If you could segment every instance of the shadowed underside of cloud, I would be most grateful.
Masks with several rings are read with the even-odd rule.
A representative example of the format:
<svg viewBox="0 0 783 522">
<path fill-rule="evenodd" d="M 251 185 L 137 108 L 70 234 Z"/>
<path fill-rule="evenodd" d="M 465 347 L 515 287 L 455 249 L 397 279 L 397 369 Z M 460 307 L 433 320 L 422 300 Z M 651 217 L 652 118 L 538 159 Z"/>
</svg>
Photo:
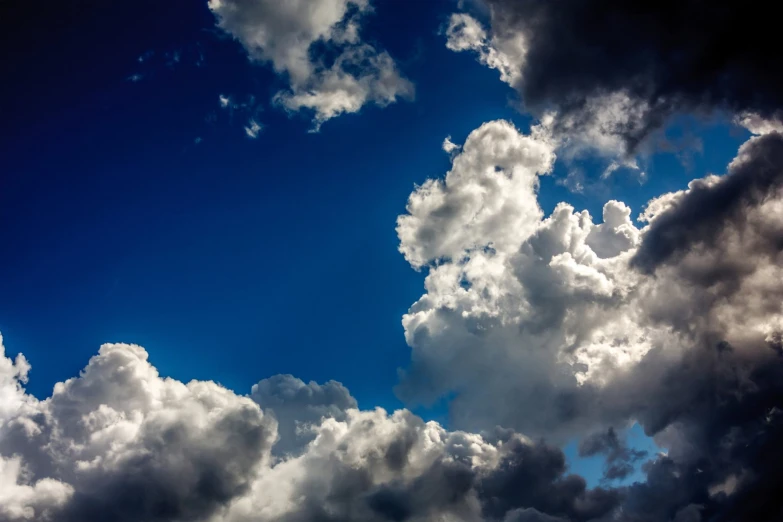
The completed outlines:
<svg viewBox="0 0 783 522">
<path fill-rule="evenodd" d="M 710 113 L 721 110 L 732 114 L 756 113 L 768 119 L 779 115 L 783 102 L 783 76 L 777 41 L 777 20 L 772 5 L 734 1 L 715 3 L 702 0 L 625 2 L 621 0 L 569 0 L 555 3 L 544 0 L 486 0 L 491 12 L 489 28 L 485 29 L 471 16 L 462 13 L 453 17 L 447 32 L 450 49 L 476 51 L 482 62 L 501 71 L 501 78 L 518 90 L 527 109 L 540 115 L 550 111 L 557 112 L 552 131 L 574 137 L 586 133 L 599 137 L 605 147 L 622 148 L 632 153 L 651 133 L 665 124 L 672 115 L 683 112 Z M 602 143 L 592 143 L 587 146 L 600 147 Z"/>
<path fill-rule="evenodd" d="M 622 495 L 620 490 L 588 489 L 583 478 L 567 474 L 563 452 L 506 430 L 477 434 L 446 430 L 434 422 L 425 422 L 404 409 L 388 415 L 384 410 L 358 411 L 355 400 L 340 383 L 308 384 L 288 375 L 269 378 L 254 386 L 250 397 L 240 396 L 212 382 L 181 382 L 159 376 L 143 349 L 135 345 L 105 344 L 78 377 L 56 385 L 51 396 L 42 402 L 26 394 L 22 386 L 28 367 L 23 358 L 7 359 L 0 343 L 0 520 L 5 522 L 26 520 L 64 522 L 92 520 L 135 521 L 269 521 L 535 520 L 560 519 L 586 521 L 615 510 Z M 308 434 L 304 441 L 296 434 L 300 429 Z"/>
<path fill-rule="evenodd" d="M 414 85 L 402 76 L 390 55 L 363 41 L 359 35 L 362 18 L 372 10 L 369 0 L 324 0 L 314 3 L 308 0 L 209 0 L 208 5 L 217 18 L 217 25 L 236 39 L 244 48 L 252 60 L 271 64 L 274 70 L 288 81 L 289 89 L 278 92 L 273 100 L 288 111 L 310 110 L 314 115 L 314 130 L 318 130 L 323 122 L 344 113 L 356 113 L 369 102 L 383 107 L 401 98 L 413 98 Z"/>
</svg>

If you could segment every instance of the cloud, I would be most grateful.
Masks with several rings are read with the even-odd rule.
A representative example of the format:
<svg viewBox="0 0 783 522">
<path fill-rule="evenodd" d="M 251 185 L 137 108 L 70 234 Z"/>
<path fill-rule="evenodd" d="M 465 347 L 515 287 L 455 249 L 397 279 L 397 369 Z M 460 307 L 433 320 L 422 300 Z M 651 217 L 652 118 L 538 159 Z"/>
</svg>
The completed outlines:
<svg viewBox="0 0 783 522">
<path fill-rule="evenodd" d="M 610 480 L 623 479 L 629 476 L 634 470 L 634 464 L 647 456 L 647 452 L 631 448 L 622 440 L 618 436 L 614 428 L 610 427 L 606 432 L 595 433 L 581 440 L 578 450 L 580 456 L 585 457 L 599 455 L 606 455 L 606 466 L 604 470 L 604 480 Z"/>
<path fill-rule="evenodd" d="M 397 391 L 408 403 L 427 403 L 449 396 L 451 420 L 458 429 L 481 430 L 497 425 L 558 442 L 598 432 L 583 442 L 583 453 L 608 456 L 607 478 L 626 476 L 637 456 L 612 437 L 609 428 L 637 421 L 668 452 L 646 465 L 647 482 L 630 488 L 621 508 L 625 520 L 672 521 L 721 515 L 721 520 L 775 520 L 783 506 L 768 488 L 777 481 L 783 455 L 775 447 L 783 425 L 783 358 L 779 357 L 783 327 L 783 193 L 780 185 L 783 139 L 776 133 L 755 137 L 742 146 L 725 174 L 692 181 L 688 189 L 652 199 L 641 218 L 649 224 L 640 229 L 630 220 L 631 208 L 615 200 L 605 204 L 602 224 L 596 224 L 588 213 L 562 203 L 545 219 L 536 202 L 536 178 L 546 168 L 491 168 L 539 149 L 551 151 L 551 142 L 533 134 L 525 136 L 505 122 L 486 123 L 469 136 L 444 180 L 430 180 L 412 193 L 407 213 L 398 219 L 399 246 L 414 269 L 426 269 L 425 293 L 402 319 L 412 354 Z M 493 189 L 497 186 L 520 187 L 518 192 Z"/>
<path fill-rule="evenodd" d="M 53 479 L 44 478 L 30 484 L 23 480 L 24 471 L 21 457 L 15 456 L 8 458 L 0 457 L 0 520 L 9 521 L 34 520 L 48 520 L 61 510 L 73 493 L 72 488 L 68 485 Z"/>
<path fill-rule="evenodd" d="M 563 158 L 569 162 L 588 154 L 596 153 L 611 159 L 611 163 L 607 166 L 605 176 L 620 167 L 639 170 L 636 160 L 626 154 L 626 143 L 623 137 L 626 131 L 642 124 L 642 118 L 646 110 L 645 104 L 631 97 L 624 91 L 591 96 L 578 111 L 564 112 L 555 107 L 547 107 L 537 112 L 540 121 L 535 127 L 535 132 L 557 146 Z M 479 62 L 488 67 L 499 71 L 501 80 L 518 90 L 524 85 L 523 74 L 528 48 L 527 36 L 521 31 L 514 28 L 500 28 L 493 16 L 491 29 L 487 30 L 478 20 L 466 13 L 451 14 L 446 30 L 447 48 L 456 52 L 474 52 Z M 573 169 L 563 183 L 571 192 L 582 192 L 584 188 L 581 171 Z"/>
<path fill-rule="evenodd" d="M 764 118 L 775 117 L 783 103 L 783 75 L 778 74 L 774 14 L 765 8 L 751 8 L 736 2 L 708 9 L 698 0 L 679 2 L 649 2 L 639 6 L 620 1 L 569 1 L 555 4 L 539 0 L 486 0 L 490 12 L 487 29 L 465 14 L 453 14 L 448 46 L 455 50 L 471 50 L 478 53 L 480 61 L 501 71 L 502 79 L 518 90 L 527 109 L 541 116 L 547 113 L 557 114 L 554 124 L 556 133 L 578 136 L 581 129 L 591 134 L 600 129 L 603 141 L 612 141 L 612 148 L 620 145 L 628 152 L 635 152 L 651 133 L 664 125 L 673 115 L 683 112 L 706 114 L 717 111 L 733 114 L 754 113 Z M 496 42 L 524 41 L 512 51 Z"/>
<path fill-rule="evenodd" d="M 687 190 L 672 198 L 667 198 L 667 208 L 652 219 L 644 241 L 631 262 L 636 266 L 649 271 L 680 253 L 687 252 L 703 242 L 709 247 L 719 240 L 731 240 L 724 235 L 728 226 L 741 223 L 750 208 L 758 207 L 771 194 L 775 194 L 783 185 L 783 136 L 775 131 L 752 139 L 742 146 L 737 157 L 729 167 L 728 174 L 720 178 L 715 177 L 692 181 Z M 771 236 L 759 242 L 758 248 L 777 250 L 782 246 Z M 762 252 L 745 252 L 757 254 Z"/>
<path fill-rule="evenodd" d="M 537 175 L 550 172 L 555 156 L 547 144 L 522 135 L 508 122 L 498 121 L 485 124 L 470 134 L 444 180 L 429 180 L 410 196 L 407 206 L 408 214 L 399 217 L 397 224 L 401 252 L 415 268 L 442 258 L 450 259 L 462 256 L 464 251 L 483 246 L 506 250 L 519 232 L 518 228 L 536 221 L 541 213 L 535 198 L 535 191 L 538 185 Z M 503 221 L 497 219 L 500 214 Z"/>
<path fill-rule="evenodd" d="M 324 122 L 343 113 L 354 113 L 370 102 L 383 107 L 401 98 L 411 98 L 415 92 L 412 83 L 403 77 L 389 54 L 363 41 L 359 35 L 362 18 L 372 10 L 368 0 L 330 0 L 314 4 L 306 0 L 279 2 L 272 0 L 209 0 L 208 5 L 216 17 L 219 27 L 234 37 L 245 49 L 251 59 L 271 64 L 274 70 L 288 81 L 289 88 L 275 94 L 274 100 L 289 111 L 307 109 L 314 113 L 314 131 Z M 325 49 L 321 57 L 315 57 L 315 53 Z"/>
<path fill-rule="evenodd" d="M 622 491 L 587 488 L 582 478 L 567 474 L 562 451 L 503 429 L 481 434 L 446 430 L 436 422 L 425 422 L 405 409 L 390 414 L 381 409 L 361 411 L 341 383 L 305 383 L 287 374 L 260 381 L 246 398 L 210 382 L 192 381 L 187 384 L 160 376 L 139 345 L 104 344 L 78 377 L 56 384 L 52 396 L 40 401 L 26 395 L 20 385 L 24 369 L 3 356 L 0 376 L 13 386 L 2 388 L 5 411 L 0 436 L 0 520 L 58 522 L 90 520 L 247 522 L 251 520 L 288 521 L 337 520 L 345 521 L 432 520 L 474 521 L 491 520 L 548 520 L 563 516 L 577 522 L 607 515 L 617 509 Z M 308 435 L 303 439 L 295 428 L 306 425 Z M 287 448 L 271 459 L 272 446 Z"/>
<path fill-rule="evenodd" d="M 465 13 L 451 14 L 445 33 L 447 38 L 447 48 L 456 52 L 470 51 L 476 53 L 479 62 L 500 72 L 501 80 L 513 86 L 520 81 L 522 67 L 527 50 L 524 36 L 520 33 L 499 33 L 489 36 L 483 26 L 476 19 Z"/>
<path fill-rule="evenodd" d="M 359 410 L 347 389 L 338 383 L 306 383 L 287 374 L 262 380 L 245 397 L 209 381 L 182 382 L 160 376 L 141 346 L 106 344 L 78 376 L 56 385 L 50 397 L 38 401 L 22 388 L 31 367 L 22 356 L 0 358 L 0 520 L 58 522 L 90 520 L 243 522 L 335 520 L 350 521 L 580 522 L 618 520 L 625 522 L 688 522 L 700 520 L 778 521 L 783 503 L 775 489 L 783 478 L 783 357 L 779 354 L 783 332 L 783 232 L 783 195 L 769 170 L 776 162 L 782 138 L 774 133 L 750 139 L 723 175 L 702 179 L 698 198 L 692 188 L 653 199 L 643 215 L 649 224 L 639 230 L 630 219 L 630 208 L 615 200 L 605 204 L 603 224 L 561 202 L 546 218 L 536 202 L 537 176 L 547 174 L 554 158 L 551 143 L 501 121 L 486 123 L 469 135 L 444 180 L 430 181 L 414 190 L 408 212 L 398 223 L 402 251 L 413 267 L 427 270 L 426 292 L 402 320 L 413 357 L 398 390 L 411 403 L 453 394 L 451 431 L 407 411 Z M 643 456 L 623 443 L 619 433 L 634 420 L 667 451 L 642 465 L 647 480 L 629 486 L 588 488 L 584 478 L 569 473 L 559 443 L 582 435 L 581 454 L 607 457 L 606 479 L 623 477 Z M 700 205 L 712 203 L 697 216 L 682 241 L 682 206 Z M 633 261 L 640 252 L 668 251 L 648 270 Z"/>
<path fill-rule="evenodd" d="M 263 380 L 252 387 L 250 397 L 278 421 L 278 439 L 273 449 L 277 455 L 298 454 L 315 438 L 317 428 L 323 419 L 328 418 L 344 421 L 347 417 L 347 410 L 357 409 L 357 402 L 340 382 L 330 381 L 322 385 L 313 381 L 306 383 L 291 375 L 278 375 Z"/>
<path fill-rule="evenodd" d="M 147 360 L 147 353 L 137 345 L 104 345 L 77 378 L 57 384 L 51 396 L 42 402 L 26 396 L 23 407 L 7 418 L 0 429 L 0 454 L 4 460 L 5 480 L 22 493 L 14 498 L 25 505 L 14 509 L 10 520 L 24 519 L 65 521 L 88 520 L 202 520 L 249 487 L 259 467 L 267 460 L 275 432 L 275 421 L 264 416 L 255 403 L 213 383 L 193 381 L 187 384 L 160 377 Z"/>
<path fill-rule="evenodd" d="M 767 134 L 773 132 L 783 133 L 783 122 L 777 119 L 765 119 L 757 114 L 751 113 L 745 113 L 735 117 L 735 123 L 749 130 L 752 134 L 759 135 Z"/>
<path fill-rule="evenodd" d="M 253 139 L 257 138 L 259 134 L 263 127 L 254 119 L 252 117 L 244 128 L 245 133 L 247 137 Z"/>
<path fill-rule="evenodd" d="M 458 145 L 451 141 L 451 136 L 447 136 L 444 140 L 442 146 L 443 149 L 447 154 L 451 154 L 459 150 L 462 147 Z"/>
</svg>

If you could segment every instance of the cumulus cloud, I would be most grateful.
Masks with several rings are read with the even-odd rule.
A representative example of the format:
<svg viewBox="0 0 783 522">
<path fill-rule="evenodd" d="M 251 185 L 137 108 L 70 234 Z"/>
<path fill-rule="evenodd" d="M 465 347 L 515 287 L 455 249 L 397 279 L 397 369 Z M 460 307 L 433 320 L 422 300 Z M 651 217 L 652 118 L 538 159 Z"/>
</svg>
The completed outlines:
<svg viewBox="0 0 783 522">
<path fill-rule="evenodd" d="M 508 122 L 498 121 L 485 124 L 469 135 L 459 154 L 454 158 L 452 168 L 444 180 L 429 180 L 411 195 L 407 205 L 407 214 L 398 218 L 397 229 L 400 240 L 400 250 L 413 266 L 418 267 L 439 259 L 459 257 L 466 251 L 480 246 L 504 250 L 513 245 L 519 227 L 525 228 L 542 214 L 536 202 L 535 191 L 538 184 L 537 175 L 550 172 L 555 156 L 547 144 L 522 135 Z"/>
<path fill-rule="evenodd" d="M 750 9 L 737 1 L 712 8 L 697 0 L 682 2 L 646 2 L 640 5 L 619 1 L 572 1 L 553 3 L 542 0 L 486 0 L 490 16 L 485 27 L 466 13 L 453 14 L 447 35 L 449 48 L 458 51 L 470 50 L 477 53 L 480 61 L 501 71 L 502 79 L 518 90 L 526 108 L 539 116 L 555 114 L 552 130 L 572 141 L 584 136 L 599 136 L 595 142 L 587 140 L 579 146 L 634 153 L 651 133 L 664 125 L 674 115 L 680 112 L 746 114 L 751 113 L 766 119 L 778 116 L 782 101 L 783 76 L 779 72 L 773 13 L 767 7 Z M 497 42 L 522 41 L 512 51 Z"/>
<path fill-rule="evenodd" d="M 40 402 L 28 397 L 26 403 L 4 422 L 0 431 L 0 453 L 6 460 L 3 466 L 22 494 L 17 499 L 27 499 L 24 508 L 14 510 L 22 519 L 68 521 L 73 520 L 200 520 L 215 512 L 226 502 L 247 489 L 259 467 L 267 461 L 275 430 L 275 421 L 265 416 L 254 402 L 210 382 L 191 382 L 187 384 L 161 377 L 147 359 L 147 353 L 137 345 L 104 345 L 79 376 L 56 385 L 50 398 Z"/>
<path fill-rule="evenodd" d="M 347 417 L 347 410 L 357 408 L 357 402 L 340 382 L 330 381 L 322 385 L 313 381 L 306 383 L 291 375 L 278 375 L 263 380 L 253 386 L 250 396 L 256 402 L 268 413 L 272 414 L 278 422 L 278 439 L 273 449 L 274 453 L 281 455 L 298 453 L 316 437 L 316 429 L 323 419 L 328 418 L 344 421 Z"/>
<path fill-rule="evenodd" d="M 561 520 L 587 521 L 617 511 L 622 491 L 589 488 L 581 477 L 567 474 L 564 454 L 558 449 L 503 429 L 481 434 L 447 430 L 435 422 L 426 422 L 404 409 L 390 414 L 381 409 L 360 411 L 347 390 L 337 382 L 307 384 L 287 374 L 261 380 L 246 398 L 210 382 L 191 381 L 187 384 L 160 376 L 141 347 L 133 345 L 105 344 L 78 377 L 57 384 L 51 396 L 41 401 L 26 395 L 21 387 L 22 369 L 3 356 L 0 376 L 13 385 L 2 388 L 5 411 L 0 431 L 0 521 L 68 522 L 89 520 L 246 522 L 253 521 L 409 521 Z M 272 458 L 272 448 L 281 444 L 285 451 Z M 302 440 L 298 429 L 306 424 L 307 437 Z"/>
<path fill-rule="evenodd" d="M 412 358 L 397 391 L 409 403 L 427 403 L 449 395 L 451 417 L 457 428 L 476 430 L 499 425 L 560 441 L 590 433 L 600 433 L 583 442 L 583 453 L 607 456 L 606 479 L 623 477 L 640 457 L 627 449 L 609 428 L 636 421 L 668 452 L 646 466 L 648 481 L 630 488 L 622 506 L 623 520 L 685 520 L 731 513 L 727 520 L 775 520 L 783 506 L 766 489 L 778 481 L 780 414 L 783 410 L 781 340 L 783 325 L 783 193 L 780 185 L 783 139 L 775 132 L 753 138 L 743 146 L 725 174 L 692 181 L 688 189 L 651 200 L 641 217 L 648 225 L 637 229 L 628 206 L 615 200 L 604 205 L 603 223 L 595 224 L 589 214 L 562 203 L 546 219 L 536 203 L 536 176 L 547 171 L 544 160 L 537 167 L 494 169 L 489 167 L 541 147 L 551 152 L 552 143 L 535 135 L 525 136 L 505 122 L 485 123 L 470 136 L 444 179 L 428 181 L 412 193 L 407 213 L 398 220 L 399 247 L 414 268 L 426 268 L 425 293 L 402 319 Z M 486 190 L 500 183 L 519 188 L 510 204 L 504 198 L 511 190 Z M 483 141 L 484 135 L 503 136 Z M 761 459 L 761 447 L 770 460 Z"/>
<path fill-rule="evenodd" d="M 744 145 L 724 176 L 713 176 L 652 201 L 643 214 L 648 224 L 640 229 L 631 220 L 629 207 L 618 201 L 607 202 L 600 225 L 586 212 L 561 203 L 546 218 L 536 202 L 537 177 L 548 173 L 554 158 L 551 141 L 523 134 L 507 122 L 489 122 L 472 132 L 445 177 L 417 187 L 398 225 L 402 252 L 414 268 L 427 270 L 426 292 L 402 320 L 413 357 L 398 390 L 408 401 L 427 401 L 452 393 L 453 431 L 405 411 L 362 410 L 339 382 L 306 383 L 287 374 L 263 379 L 245 397 L 209 381 L 182 382 L 160 376 L 141 346 L 106 344 L 78 376 L 56 385 L 50 397 L 39 401 L 23 391 L 30 366 L 22 356 L 0 358 L 0 520 L 58 522 L 91 520 L 239 522 L 337 520 L 345 521 L 596 522 L 688 522 L 702 520 L 779 521 L 783 503 L 776 491 L 783 468 L 783 341 L 783 196 L 774 170 L 783 139 L 774 133 L 756 137 Z M 635 420 L 667 451 L 643 464 L 646 480 L 629 486 L 589 488 L 583 478 L 569 473 L 558 443 L 582 435 L 581 454 L 606 456 L 606 482 L 626 476 L 645 456 L 626 445 L 620 428 Z"/>
<path fill-rule="evenodd" d="M 277 73 L 285 77 L 290 87 L 276 94 L 273 100 L 290 111 L 309 110 L 314 114 L 314 131 L 324 122 L 343 113 L 354 113 L 370 102 L 383 107 L 401 98 L 412 98 L 414 91 L 413 84 L 402 76 L 390 55 L 361 40 L 360 33 L 361 20 L 372 8 L 367 0 L 329 0 L 315 3 L 305 0 L 280 2 L 272 0 L 209 0 L 208 5 L 217 18 L 218 26 L 242 44 L 251 59 L 270 64 Z M 328 51 L 317 57 L 317 50 L 322 48 Z"/>
<path fill-rule="evenodd" d="M 754 113 L 745 113 L 735 117 L 735 123 L 749 130 L 752 134 L 759 135 L 767 134 L 773 132 L 783 133 L 783 123 L 778 119 L 766 119 Z"/>
</svg>

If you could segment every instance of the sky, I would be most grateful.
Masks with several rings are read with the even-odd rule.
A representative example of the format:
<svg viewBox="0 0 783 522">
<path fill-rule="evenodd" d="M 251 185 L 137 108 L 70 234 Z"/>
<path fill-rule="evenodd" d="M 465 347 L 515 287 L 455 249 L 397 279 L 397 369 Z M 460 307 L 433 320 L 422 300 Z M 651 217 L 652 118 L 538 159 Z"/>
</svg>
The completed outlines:
<svg viewBox="0 0 783 522">
<path fill-rule="evenodd" d="M 645 3 L 637 11 L 615 1 L 564 2 L 559 10 L 540 0 L 289 0 L 11 2 L 0 7 L 4 38 L 0 161 L 0 490 L 0 521 L 219 521 L 412 520 L 532 522 L 623 521 L 632 522 L 771 521 L 783 518 L 783 504 L 772 492 L 780 477 L 783 260 L 783 86 L 770 18 L 733 2 L 715 8 L 698 1 Z"/>
</svg>

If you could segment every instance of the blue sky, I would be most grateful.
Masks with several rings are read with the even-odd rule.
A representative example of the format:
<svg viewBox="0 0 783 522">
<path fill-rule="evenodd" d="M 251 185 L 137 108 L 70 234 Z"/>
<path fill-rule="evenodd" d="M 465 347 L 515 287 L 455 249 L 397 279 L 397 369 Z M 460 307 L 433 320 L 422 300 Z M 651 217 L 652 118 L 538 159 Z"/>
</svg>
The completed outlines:
<svg viewBox="0 0 783 522">
<path fill-rule="evenodd" d="M 286 82 L 266 64 L 250 61 L 241 45 L 215 26 L 215 17 L 204 2 L 185 1 L 114 3 L 76 15 L 58 7 L 39 26 L 49 37 L 21 39 L 8 67 L 16 72 L 3 83 L 4 113 L 0 185 L 0 295 L 0 328 L 7 346 L 26 355 L 33 368 L 27 390 L 43 399 L 55 383 L 76 375 L 103 342 L 129 342 L 143 345 L 162 374 L 181 380 L 214 380 L 243 394 L 262 377 L 288 372 L 306 381 L 338 380 L 347 386 L 363 408 L 404 406 L 393 390 L 410 359 L 400 317 L 422 295 L 425 272 L 413 270 L 399 252 L 395 223 L 415 185 L 448 172 L 451 158 L 440 147 L 447 135 L 458 144 L 484 122 L 505 118 L 526 132 L 532 117 L 519 111 L 518 94 L 469 54 L 447 50 L 443 30 L 457 3 L 377 0 L 362 27 L 362 39 L 388 51 L 405 77 L 415 84 L 415 98 L 380 107 L 369 104 L 356 113 L 331 118 L 314 134 L 308 112 L 288 113 L 269 100 Z M 636 217 L 650 197 L 684 188 L 689 180 L 712 172 L 721 173 L 750 134 L 718 119 L 707 122 L 682 119 L 667 129 L 672 137 L 686 132 L 703 143 L 686 161 L 665 150 L 642 158 L 646 181 L 622 169 L 603 181 L 598 160 L 579 163 L 588 184 L 582 193 L 570 191 L 562 182 L 574 166 L 559 160 L 552 175 L 541 178 L 540 203 L 547 216 L 560 200 L 588 210 L 599 222 L 603 204 L 612 198 L 627 202 Z M 574 469 L 596 483 L 602 463 L 594 458 L 576 462 Z M 448 423 L 445 405 L 413 411 Z M 219 96 L 252 105 L 252 110 L 221 108 Z M 251 116 L 263 126 L 255 139 L 246 136 L 244 128 Z M 633 446 L 653 448 L 643 437 Z M 574 443 L 567 453 L 575 459 Z"/>
</svg>

